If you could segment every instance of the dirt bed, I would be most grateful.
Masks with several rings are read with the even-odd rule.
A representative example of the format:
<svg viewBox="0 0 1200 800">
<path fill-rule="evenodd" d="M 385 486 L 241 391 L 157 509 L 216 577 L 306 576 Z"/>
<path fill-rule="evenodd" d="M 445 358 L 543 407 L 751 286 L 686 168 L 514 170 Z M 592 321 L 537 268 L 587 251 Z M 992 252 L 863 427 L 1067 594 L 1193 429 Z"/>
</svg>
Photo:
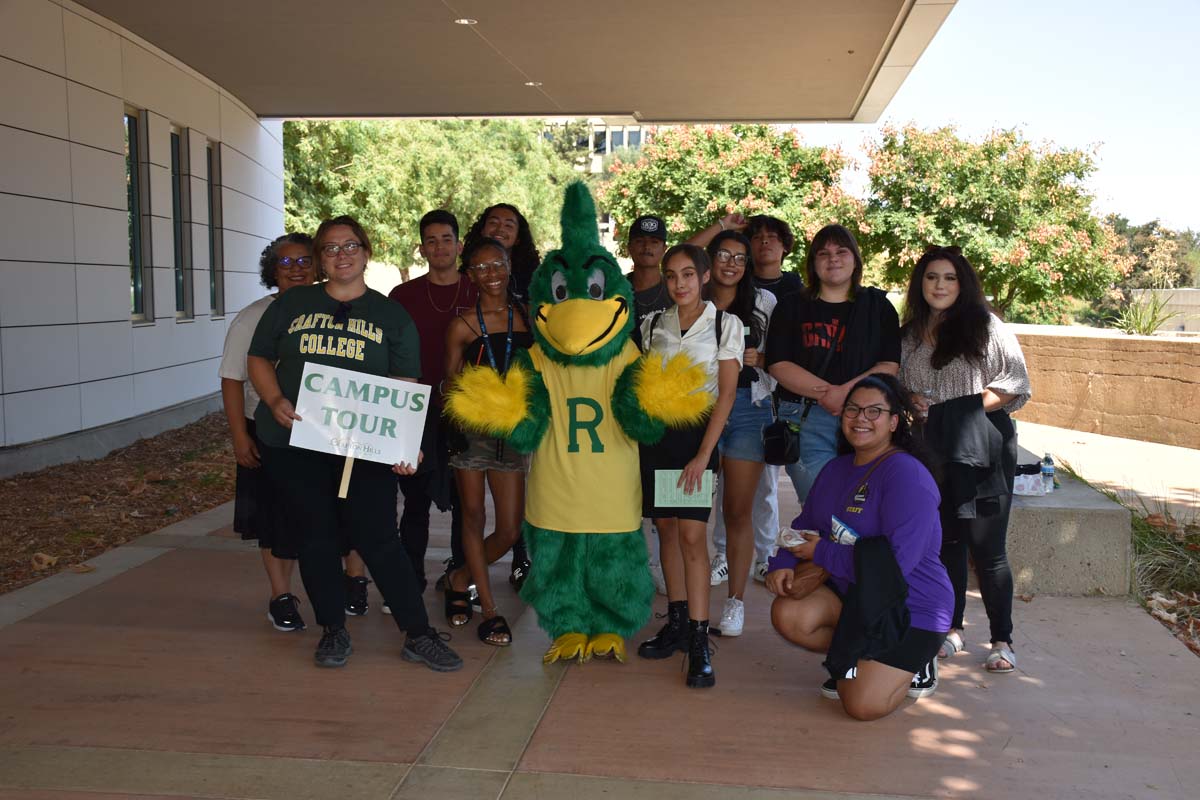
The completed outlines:
<svg viewBox="0 0 1200 800">
<path fill-rule="evenodd" d="M 90 558 L 153 531 L 231 500 L 234 494 L 235 463 L 224 415 L 214 413 L 192 424 L 138 442 L 100 459 L 57 466 L 0 480 L 0 593 L 8 592 L 62 570 L 89 571 L 86 562 Z"/>
</svg>

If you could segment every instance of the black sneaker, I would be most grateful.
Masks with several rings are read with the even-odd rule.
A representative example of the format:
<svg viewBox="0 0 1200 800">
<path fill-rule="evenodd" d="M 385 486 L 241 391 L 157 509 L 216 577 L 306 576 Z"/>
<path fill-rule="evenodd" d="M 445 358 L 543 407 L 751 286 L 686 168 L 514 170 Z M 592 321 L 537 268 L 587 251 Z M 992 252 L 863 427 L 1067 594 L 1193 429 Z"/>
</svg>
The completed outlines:
<svg viewBox="0 0 1200 800">
<path fill-rule="evenodd" d="M 317 665 L 323 667 L 344 667 L 353 651 L 349 634 L 345 627 L 334 629 L 326 627 L 314 654 L 314 659 Z"/>
<path fill-rule="evenodd" d="M 424 664 L 432 670 L 440 672 L 456 671 L 462 668 L 464 661 L 445 643 L 449 638 L 449 634 L 442 634 L 431 627 L 426 634 L 418 636 L 408 635 L 402 650 L 402 658 L 407 661 Z"/>
<path fill-rule="evenodd" d="M 836 700 L 841 699 L 838 691 L 837 682 L 834 678 L 830 678 L 821 685 L 820 690 L 821 695 L 827 699 Z"/>
<path fill-rule="evenodd" d="M 916 699 L 931 695 L 936 691 L 938 684 L 938 675 L 937 660 L 935 657 L 919 671 L 915 673 L 907 693 L 907 697 Z"/>
<path fill-rule="evenodd" d="M 345 613 L 352 616 L 359 616 L 366 615 L 368 611 L 367 587 L 370 582 L 365 576 L 354 577 L 347 574 L 345 578 L 346 586 L 345 592 L 346 596 Z"/>
<path fill-rule="evenodd" d="M 267 618 L 276 630 L 285 632 L 306 630 L 306 626 L 297 609 L 298 598 L 288 592 L 276 597 L 270 601 Z"/>
</svg>

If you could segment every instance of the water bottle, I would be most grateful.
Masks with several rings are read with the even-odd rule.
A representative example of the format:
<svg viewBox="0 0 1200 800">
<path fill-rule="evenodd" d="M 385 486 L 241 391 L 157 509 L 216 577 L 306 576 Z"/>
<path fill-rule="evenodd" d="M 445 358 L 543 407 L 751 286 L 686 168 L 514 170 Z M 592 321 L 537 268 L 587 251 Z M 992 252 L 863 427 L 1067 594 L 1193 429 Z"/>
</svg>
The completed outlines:
<svg viewBox="0 0 1200 800">
<path fill-rule="evenodd" d="M 1055 470 L 1055 465 L 1050 453 L 1045 453 L 1041 466 L 1041 473 L 1044 492 L 1049 495 L 1054 490 Z"/>
</svg>

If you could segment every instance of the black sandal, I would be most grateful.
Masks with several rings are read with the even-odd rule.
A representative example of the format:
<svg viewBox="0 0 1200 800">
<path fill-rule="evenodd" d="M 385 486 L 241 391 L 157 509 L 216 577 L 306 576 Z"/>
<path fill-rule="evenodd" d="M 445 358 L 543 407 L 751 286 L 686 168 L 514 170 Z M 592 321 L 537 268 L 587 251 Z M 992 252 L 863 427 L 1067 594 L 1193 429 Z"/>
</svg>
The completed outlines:
<svg viewBox="0 0 1200 800">
<path fill-rule="evenodd" d="M 443 592 L 444 596 L 444 611 L 448 625 L 455 627 L 463 627 L 472 620 L 473 610 L 469 598 L 468 592 L 455 591 L 452 587 L 448 573 L 445 577 Z"/>
<path fill-rule="evenodd" d="M 506 647 L 512 644 L 512 633 L 504 616 L 498 615 L 485 619 L 479 624 L 477 634 L 482 643 L 497 647 Z M 496 635 L 508 636 L 507 641 L 497 641 L 491 638 Z"/>
</svg>

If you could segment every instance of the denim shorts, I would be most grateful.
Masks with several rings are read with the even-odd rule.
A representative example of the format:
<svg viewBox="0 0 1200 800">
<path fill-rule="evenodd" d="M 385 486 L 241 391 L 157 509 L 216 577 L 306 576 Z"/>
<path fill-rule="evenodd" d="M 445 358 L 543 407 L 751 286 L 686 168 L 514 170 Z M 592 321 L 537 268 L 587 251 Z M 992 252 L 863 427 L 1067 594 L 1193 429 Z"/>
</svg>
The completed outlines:
<svg viewBox="0 0 1200 800">
<path fill-rule="evenodd" d="M 722 457 L 761 463 L 764 461 L 763 437 L 762 432 L 763 428 L 775 420 L 769 399 L 764 400 L 764 404 L 760 406 L 752 404 L 752 388 L 737 388 L 733 407 L 718 444 L 719 451 Z"/>
</svg>

